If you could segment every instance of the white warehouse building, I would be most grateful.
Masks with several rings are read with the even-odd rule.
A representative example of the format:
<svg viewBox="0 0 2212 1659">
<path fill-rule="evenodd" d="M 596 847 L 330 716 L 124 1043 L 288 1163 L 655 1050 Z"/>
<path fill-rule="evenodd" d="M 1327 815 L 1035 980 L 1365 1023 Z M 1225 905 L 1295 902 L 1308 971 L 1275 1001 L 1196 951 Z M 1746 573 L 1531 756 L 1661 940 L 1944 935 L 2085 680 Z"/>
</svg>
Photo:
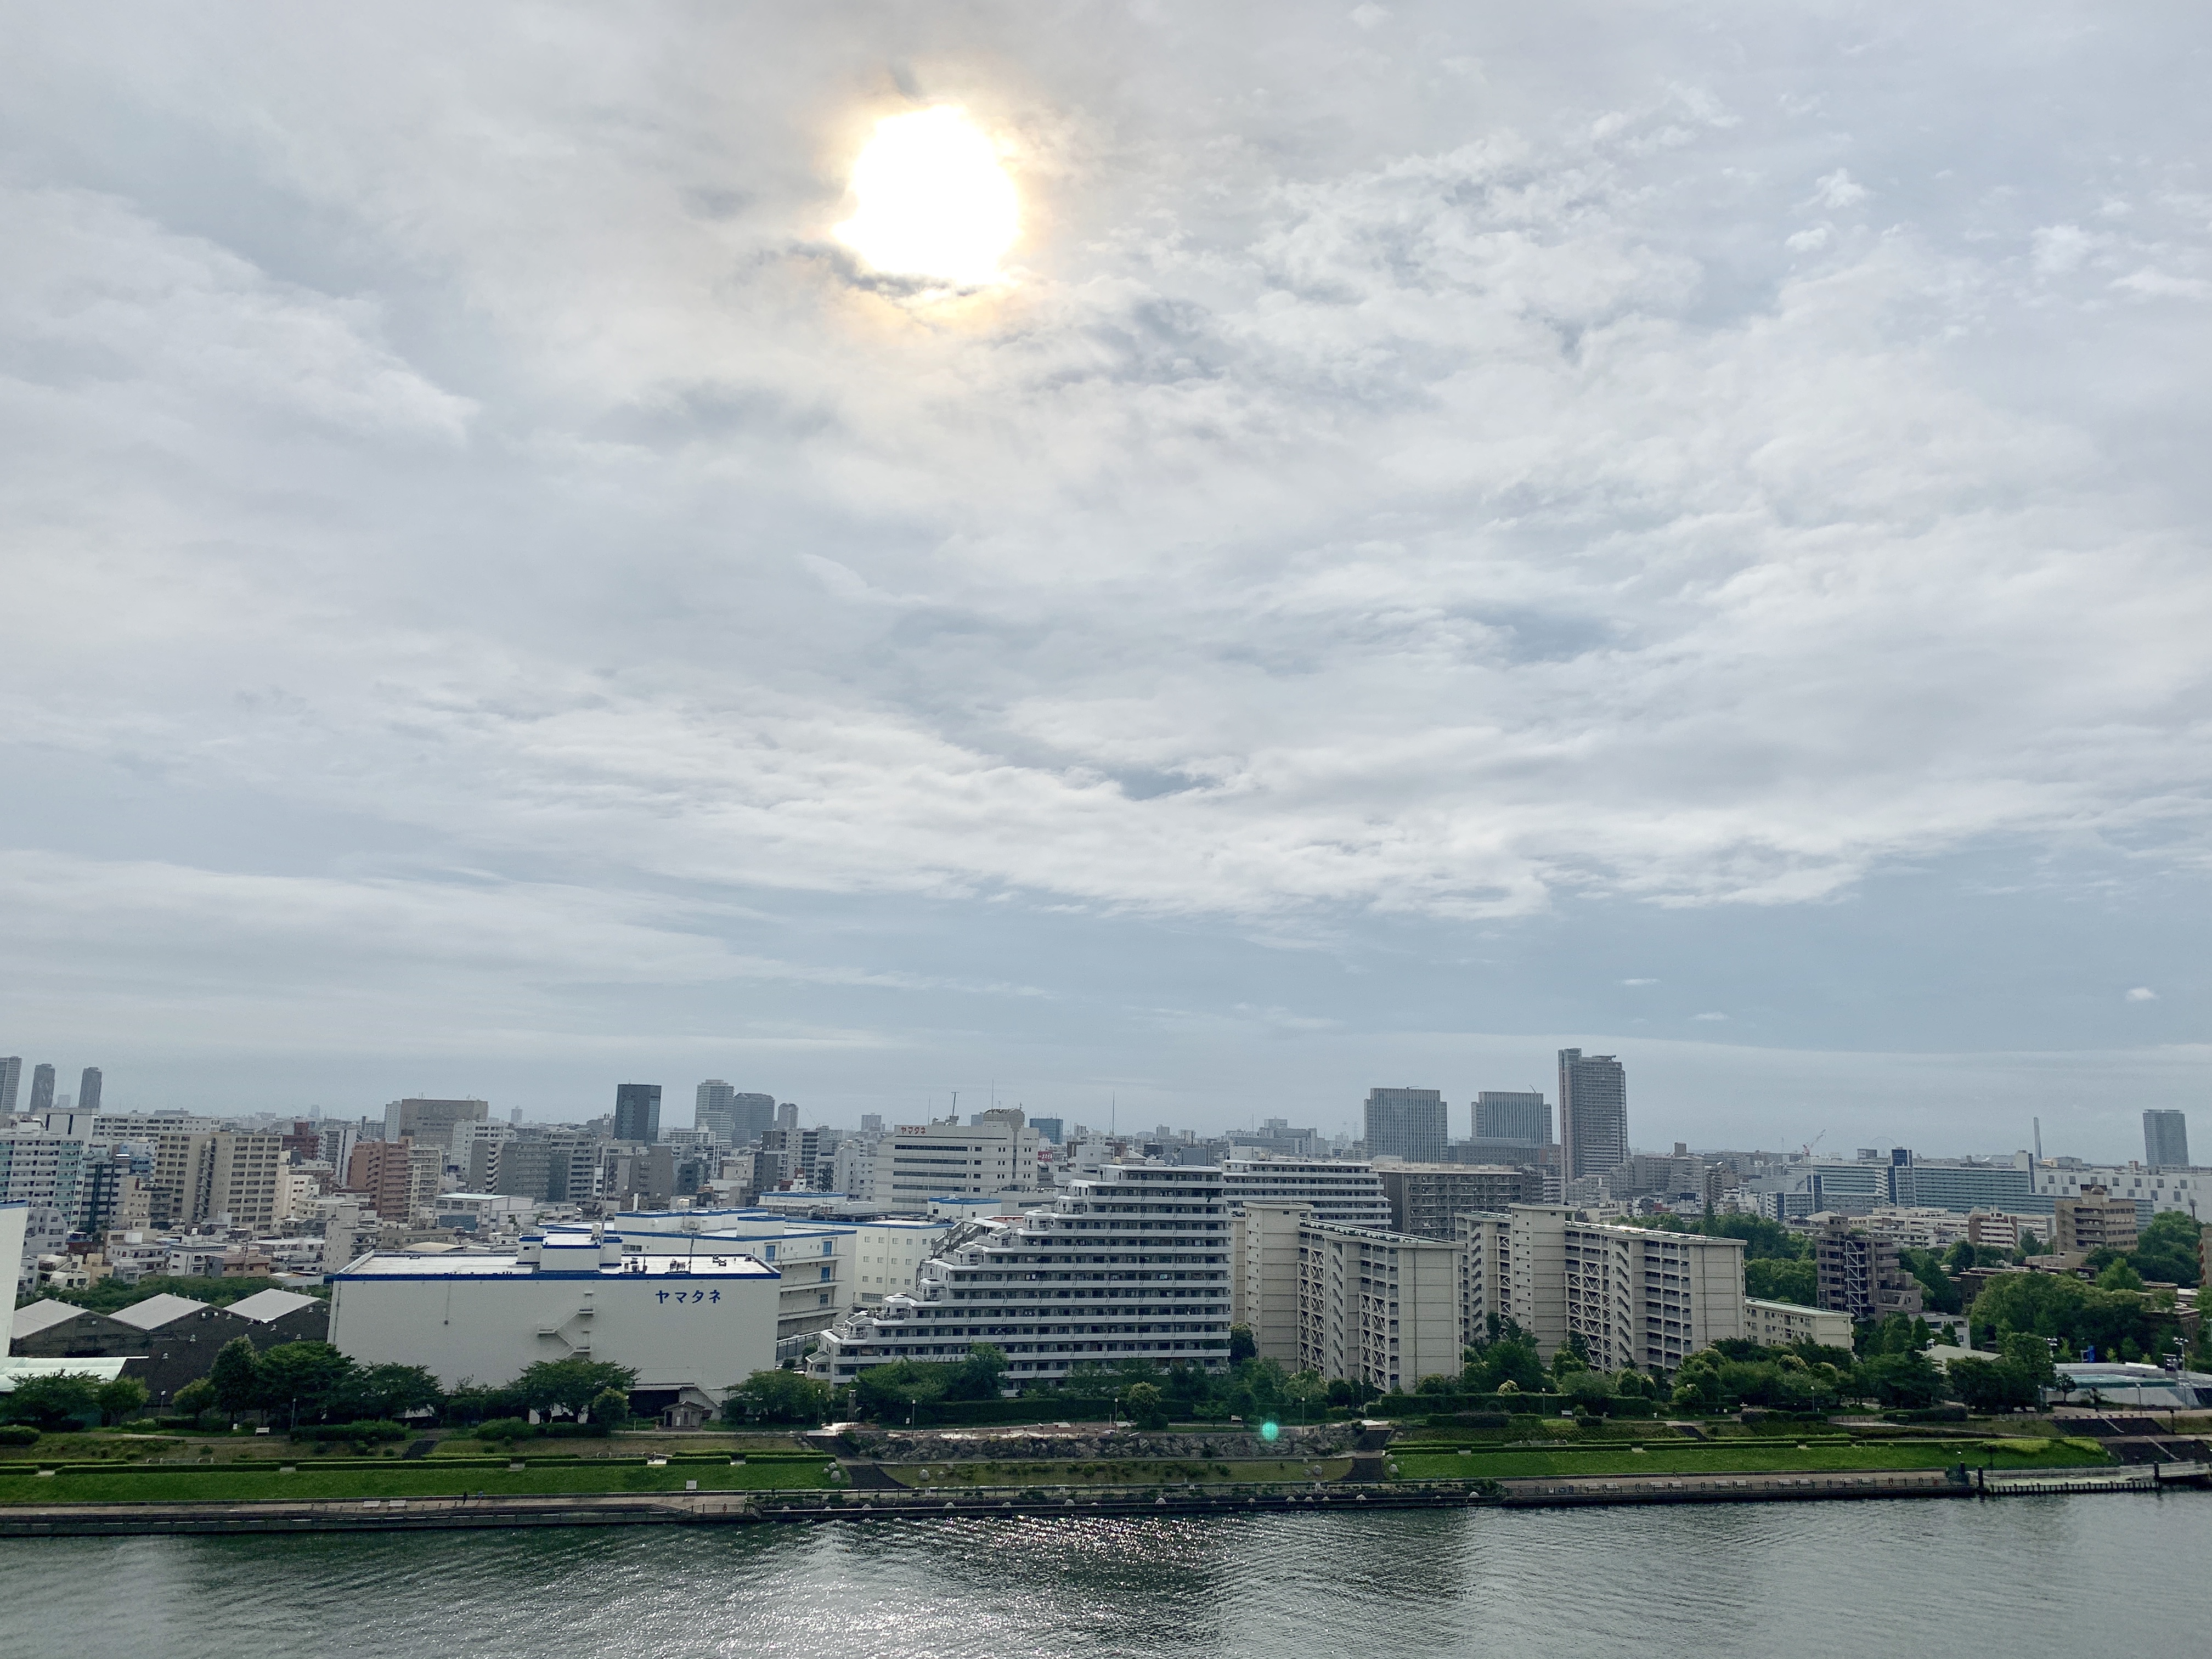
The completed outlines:
<svg viewBox="0 0 2212 1659">
<path fill-rule="evenodd" d="M 707 1245 L 682 1250 L 579 1230 L 525 1237 L 517 1254 L 371 1253 L 331 1277 L 330 1341 L 357 1363 L 421 1364 L 445 1385 L 507 1383 L 535 1361 L 582 1358 L 632 1368 L 639 1390 L 698 1390 L 714 1402 L 752 1373 L 775 1366 L 781 1274 L 747 1253 L 714 1254 Z"/>
</svg>

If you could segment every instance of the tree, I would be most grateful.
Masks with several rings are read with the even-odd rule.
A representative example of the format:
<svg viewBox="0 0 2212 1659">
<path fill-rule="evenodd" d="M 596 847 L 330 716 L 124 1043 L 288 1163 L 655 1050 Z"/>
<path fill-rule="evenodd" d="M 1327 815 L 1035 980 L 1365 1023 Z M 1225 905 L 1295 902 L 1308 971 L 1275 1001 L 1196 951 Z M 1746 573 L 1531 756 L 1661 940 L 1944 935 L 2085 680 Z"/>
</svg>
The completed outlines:
<svg viewBox="0 0 2212 1659">
<path fill-rule="evenodd" d="M 1778 1301 L 1807 1307 L 1817 1307 L 1817 1266 L 1812 1259 L 1771 1259 L 1746 1260 L 1745 1281 L 1747 1295 L 1761 1299 Z"/>
<path fill-rule="evenodd" d="M 1963 1309 L 1962 1295 L 1955 1283 L 1948 1276 L 1937 1257 L 1931 1252 L 1908 1248 L 1899 1250 L 1900 1261 L 1923 1286 L 1923 1302 L 1930 1312 L 1957 1313 Z"/>
<path fill-rule="evenodd" d="M 920 1406 L 942 1399 L 956 1367 L 947 1364 L 933 1364 L 910 1360 L 896 1360 L 888 1364 L 863 1368 L 854 1382 L 856 1401 L 864 1414 L 883 1419 L 910 1419 Z"/>
<path fill-rule="evenodd" d="M 792 1370 L 758 1370 L 725 1394 L 724 1419 L 730 1423 L 781 1423 L 812 1425 L 823 1422 L 830 1409 L 831 1392 L 829 1386 Z"/>
<path fill-rule="evenodd" d="M 1159 1431 L 1167 1428 L 1170 1419 L 1163 1390 L 1152 1382 L 1137 1382 L 1123 1390 L 1121 1402 L 1133 1426 L 1145 1431 Z"/>
<path fill-rule="evenodd" d="M 2103 1268 L 2097 1279 L 2098 1288 L 2108 1291 L 2141 1291 L 2144 1282 L 2142 1275 L 2124 1256 L 2114 1260 Z"/>
<path fill-rule="evenodd" d="M 1257 1355 L 1256 1340 L 1252 1329 L 1248 1325 L 1232 1325 L 1230 1333 L 1229 1362 L 1232 1368 Z"/>
<path fill-rule="evenodd" d="M 123 1423 L 137 1417 L 143 1409 L 149 1400 L 149 1391 L 144 1382 L 135 1377 L 120 1376 L 100 1385 L 97 1391 L 96 1403 L 103 1422 Z"/>
<path fill-rule="evenodd" d="M 268 1409 L 283 1412 L 288 1427 L 304 1416 L 313 1420 L 323 1418 L 329 1402 L 354 1370 L 354 1362 L 330 1344 L 318 1341 L 301 1341 L 272 1346 L 259 1355 L 260 1403 Z"/>
<path fill-rule="evenodd" d="M 627 1393 L 635 1387 L 635 1372 L 632 1368 L 572 1358 L 565 1359 L 536 1362 L 526 1369 L 516 1380 L 514 1390 L 525 1407 L 544 1416 L 556 1413 L 582 1419 L 595 1397 L 611 1389 Z"/>
<path fill-rule="evenodd" d="M 329 1397 L 333 1413 L 351 1420 L 397 1420 L 426 1408 L 434 1408 L 444 1403 L 444 1393 L 435 1376 L 425 1368 L 388 1363 L 358 1369 L 343 1376 Z"/>
<path fill-rule="evenodd" d="M 2142 1231 L 2136 1251 L 2129 1260 L 2142 1278 L 2192 1287 L 2199 1283 L 2198 1241 L 2203 1224 L 2179 1211 L 2159 1212 Z"/>
<path fill-rule="evenodd" d="M 1859 1369 L 1860 1387 L 1884 1407 L 1893 1409 L 1921 1409 L 1934 1406 L 1943 1398 L 1943 1379 L 1923 1352 L 1917 1351 L 1883 1353 L 1863 1363 Z"/>
<path fill-rule="evenodd" d="M 1328 1389 L 1327 1385 L 1318 1371 L 1310 1369 L 1293 1373 L 1285 1384 L 1286 1397 L 1297 1411 L 1301 1421 L 1326 1398 Z"/>
<path fill-rule="evenodd" d="M 1010 1367 L 1003 1349 L 987 1342 L 972 1345 L 966 1357 L 951 1368 L 956 1374 L 948 1380 L 943 1396 L 949 1400 L 984 1400 L 999 1398 L 1001 1378 Z M 1148 1364 L 1144 1368 L 1148 1374 L 1152 1369 Z"/>
<path fill-rule="evenodd" d="M 61 1373 L 23 1378 L 9 1393 L 0 1396 L 0 1411 L 9 1420 L 29 1423 L 45 1431 L 60 1431 L 100 1416 L 101 1382 L 89 1374 Z"/>
<path fill-rule="evenodd" d="M 201 1377 L 183 1385 L 177 1389 L 170 1403 L 178 1415 L 195 1417 L 213 1407 L 215 1403 L 214 1389 L 208 1378 Z"/>
<path fill-rule="evenodd" d="M 257 1407 L 261 1402 L 258 1352 L 248 1339 L 242 1336 L 231 1340 L 218 1352 L 208 1375 L 215 1407 L 232 1415 Z"/>
<path fill-rule="evenodd" d="M 1984 1414 L 2036 1405 L 2039 1397 L 2033 1383 L 2015 1367 L 2002 1360 L 1963 1357 L 1952 1361 L 1948 1369 L 1950 1389 L 1970 1412 Z"/>
<path fill-rule="evenodd" d="M 589 1421 L 611 1431 L 625 1427 L 633 1419 L 628 1393 L 617 1389 L 608 1389 L 594 1397 L 588 1407 Z"/>
</svg>

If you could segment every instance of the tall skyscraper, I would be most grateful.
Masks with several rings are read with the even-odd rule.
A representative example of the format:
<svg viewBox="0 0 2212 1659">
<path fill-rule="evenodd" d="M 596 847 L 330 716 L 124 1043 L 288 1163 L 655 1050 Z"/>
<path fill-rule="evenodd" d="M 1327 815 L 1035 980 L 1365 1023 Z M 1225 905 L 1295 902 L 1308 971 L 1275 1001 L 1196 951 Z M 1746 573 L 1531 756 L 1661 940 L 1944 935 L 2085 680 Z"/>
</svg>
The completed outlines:
<svg viewBox="0 0 2212 1659">
<path fill-rule="evenodd" d="M 2146 1163 L 2153 1167 L 2183 1168 L 2189 1167 L 2185 1113 L 2177 1109 L 2148 1109 L 2142 1113 Z"/>
<path fill-rule="evenodd" d="M 651 1143 L 659 1140 L 661 1088 L 658 1085 L 625 1084 L 617 1086 L 612 1138 L 617 1141 Z"/>
<path fill-rule="evenodd" d="M 799 1108 L 796 1103 L 781 1103 L 775 1109 L 775 1127 L 788 1131 L 795 1131 L 799 1127 Z"/>
<path fill-rule="evenodd" d="M 1614 1055 L 1584 1055 L 1577 1048 L 1559 1052 L 1559 1128 L 1564 1179 L 1572 1181 L 1588 1176 L 1607 1174 L 1622 1164 L 1628 1156 L 1625 1070 Z"/>
<path fill-rule="evenodd" d="M 100 1109 L 103 1077 L 101 1069 L 96 1066 L 86 1066 L 82 1071 L 76 1103 L 77 1111 L 97 1114 Z"/>
<path fill-rule="evenodd" d="M 42 1063 L 34 1066 L 28 1109 L 29 1115 L 40 1115 L 53 1109 L 56 1076 L 54 1066 Z"/>
<path fill-rule="evenodd" d="M 1524 1141 L 1540 1146 L 1549 1144 L 1552 1139 L 1552 1115 L 1549 1103 L 1540 1091 L 1508 1092 L 1483 1091 L 1477 1094 L 1474 1104 L 1473 1133 L 1474 1139 Z"/>
<path fill-rule="evenodd" d="M 1369 1158 L 1393 1156 L 1415 1162 L 1441 1162 L 1448 1139 L 1446 1109 L 1439 1090 L 1404 1087 L 1378 1087 L 1370 1089 L 1365 1103 L 1365 1142 Z"/>
<path fill-rule="evenodd" d="M 21 1080 L 22 1063 L 20 1056 L 0 1057 L 0 1115 L 12 1114 L 15 1109 Z"/>
<path fill-rule="evenodd" d="M 721 1079 L 707 1079 L 697 1086 L 695 1109 L 695 1127 L 708 1132 L 720 1145 L 737 1146 L 734 1121 L 736 1092 L 732 1086 Z"/>
</svg>

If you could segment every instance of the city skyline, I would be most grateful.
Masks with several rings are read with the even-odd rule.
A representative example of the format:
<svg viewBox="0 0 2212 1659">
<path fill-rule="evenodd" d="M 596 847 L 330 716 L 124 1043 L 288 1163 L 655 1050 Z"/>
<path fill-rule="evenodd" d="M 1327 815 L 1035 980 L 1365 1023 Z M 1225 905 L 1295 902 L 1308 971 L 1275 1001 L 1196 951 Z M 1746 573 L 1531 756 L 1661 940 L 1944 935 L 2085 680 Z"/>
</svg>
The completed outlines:
<svg viewBox="0 0 2212 1659">
<path fill-rule="evenodd" d="M 1561 1047 L 1619 1054 L 1636 1076 L 1635 1121 L 1690 1139 L 2019 1141 L 2030 1116 L 2117 1154 L 2141 1112 L 2212 1097 L 2199 919 L 2212 906 L 2201 465 L 2212 234 L 2194 206 L 2199 19 L 2052 7 L 1999 30 L 1966 13 L 1900 15 L 1870 41 L 1856 15 L 1501 14 L 1411 3 L 1269 11 L 1267 73 L 1253 78 L 1249 15 L 952 6 L 736 17 L 649 8 L 549 33 L 491 15 L 426 53 L 370 15 L 59 11 L 27 17 L 0 69 L 4 198 L 23 258 L 0 272 L 12 520 L 0 884 L 15 970 L 0 977 L 9 1052 L 100 1060 L 104 1101 L 203 1108 L 454 1092 L 581 1107 L 573 1076 L 759 1077 L 846 1117 L 1000 1079 L 1067 1116 L 1347 1118 L 1378 1078 L 1526 1090 Z M 949 290 L 889 268 L 854 181 L 880 121 L 961 118 L 1016 202 L 1020 229 Z"/>
</svg>

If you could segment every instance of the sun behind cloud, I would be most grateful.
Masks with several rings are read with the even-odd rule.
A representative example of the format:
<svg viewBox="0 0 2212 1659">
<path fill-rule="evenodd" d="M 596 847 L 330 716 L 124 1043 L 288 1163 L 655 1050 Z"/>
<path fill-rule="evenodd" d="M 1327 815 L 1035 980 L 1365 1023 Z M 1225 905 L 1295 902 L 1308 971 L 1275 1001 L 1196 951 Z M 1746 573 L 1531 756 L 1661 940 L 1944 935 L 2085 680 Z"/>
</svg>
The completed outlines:
<svg viewBox="0 0 2212 1659">
<path fill-rule="evenodd" d="M 836 235 L 875 269 L 888 274 L 931 278 L 961 286 L 981 286 L 1001 280 L 998 262 L 1019 235 L 1019 200 L 991 142 L 959 106 L 947 105 L 883 118 L 855 164 L 850 185 L 860 206 L 854 218 L 835 228 Z"/>
</svg>

